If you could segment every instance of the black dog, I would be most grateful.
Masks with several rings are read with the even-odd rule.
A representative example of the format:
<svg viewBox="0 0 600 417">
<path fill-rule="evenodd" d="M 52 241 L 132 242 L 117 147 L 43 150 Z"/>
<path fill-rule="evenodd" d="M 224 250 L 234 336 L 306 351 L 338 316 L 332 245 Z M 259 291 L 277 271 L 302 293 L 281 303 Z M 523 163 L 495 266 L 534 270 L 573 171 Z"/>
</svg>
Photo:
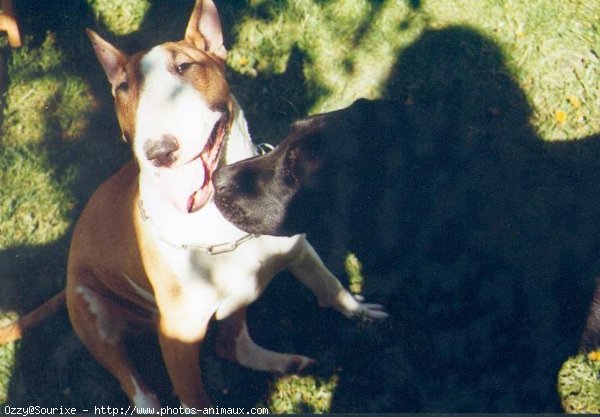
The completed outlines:
<svg viewBox="0 0 600 417">
<path fill-rule="evenodd" d="M 460 130 L 461 125 L 417 105 L 383 101 L 373 102 L 361 100 L 346 109 L 310 117 L 293 124 L 287 136 L 273 152 L 221 168 L 214 178 L 217 205 L 227 219 L 248 232 L 281 235 L 305 232 L 332 269 L 349 248 L 365 265 L 371 287 L 386 295 L 394 318 L 400 317 L 404 335 L 416 334 L 411 360 L 423 367 L 434 364 L 423 380 L 446 378 L 448 371 L 455 380 L 477 380 L 486 387 L 491 377 L 502 379 L 508 363 L 516 367 L 518 376 L 501 389 L 510 390 L 514 381 L 527 380 L 534 385 L 529 398 L 534 398 L 554 375 L 561 361 L 574 351 L 579 322 L 583 320 L 590 275 L 597 273 L 597 242 L 600 215 L 597 203 L 600 143 L 595 139 L 558 144 L 532 140 L 516 124 L 513 132 L 497 128 L 499 117 L 483 108 L 480 117 L 469 117 L 469 130 Z M 600 347 L 600 285 L 598 287 L 581 342 L 581 350 L 586 352 Z M 558 335 L 562 351 L 538 342 Z M 572 247 L 590 242 L 579 262 Z M 536 356 L 541 369 L 532 373 L 531 362 Z M 469 399 L 481 392 L 477 386 L 470 391 Z M 422 354 L 430 342 L 437 346 Z M 541 399 L 540 409 L 550 400 Z M 534 353 L 543 347 L 545 354 Z"/>
<path fill-rule="evenodd" d="M 329 248 L 338 247 L 341 255 L 351 244 L 353 237 L 360 236 L 359 246 L 369 244 L 370 252 L 388 251 L 397 253 L 402 226 L 410 223 L 410 219 L 400 217 L 406 202 L 403 197 L 411 194 L 408 189 L 417 182 L 409 147 L 411 136 L 415 132 L 407 106 L 394 101 L 370 101 L 361 99 L 345 109 L 306 118 L 293 124 L 286 138 L 269 154 L 242 161 L 219 169 L 213 179 L 216 190 L 216 204 L 224 216 L 238 227 L 251 233 L 277 235 L 292 235 L 305 232 L 314 240 L 319 240 Z"/>
</svg>

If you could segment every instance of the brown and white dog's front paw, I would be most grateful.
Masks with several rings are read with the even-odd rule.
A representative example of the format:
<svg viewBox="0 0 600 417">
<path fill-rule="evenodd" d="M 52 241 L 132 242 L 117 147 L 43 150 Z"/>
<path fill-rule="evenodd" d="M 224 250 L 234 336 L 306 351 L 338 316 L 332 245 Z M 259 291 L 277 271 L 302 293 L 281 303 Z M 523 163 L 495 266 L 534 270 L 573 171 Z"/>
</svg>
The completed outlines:
<svg viewBox="0 0 600 417">
<path fill-rule="evenodd" d="M 288 354 L 270 351 L 255 345 L 254 350 L 255 355 L 251 357 L 246 355 L 235 357 L 239 363 L 252 369 L 280 374 L 298 374 L 303 372 L 309 367 L 319 364 L 316 360 L 302 355 Z"/>
<path fill-rule="evenodd" d="M 278 363 L 276 367 L 272 371 L 282 374 L 300 374 L 305 370 L 310 367 L 319 364 L 316 360 L 305 356 L 299 355 L 284 355 L 284 357 L 278 358 Z"/>
<path fill-rule="evenodd" d="M 246 312 L 245 308 L 236 312 L 219 323 L 219 330 L 215 350 L 217 354 L 226 359 L 236 361 L 242 365 L 256 370 L 272 372 L 280 374 L 289 374 L 300 373 L 310 366 L 317 364 L 315 360 L 305 356 L 275 352 L 264 348 L 256 344 L 249 335 L 246 320 Z"/>
</svg>

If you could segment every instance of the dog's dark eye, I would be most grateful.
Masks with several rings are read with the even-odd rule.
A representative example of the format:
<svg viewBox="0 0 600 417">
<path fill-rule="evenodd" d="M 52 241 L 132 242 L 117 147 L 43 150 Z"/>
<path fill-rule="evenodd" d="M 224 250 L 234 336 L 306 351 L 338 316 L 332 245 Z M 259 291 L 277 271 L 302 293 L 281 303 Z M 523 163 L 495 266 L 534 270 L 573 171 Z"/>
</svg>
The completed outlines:
<svg viewBox="0 0 600 417">
<path fill-rule="evenodd" d="M 127 81 L 123 81 L 116 87 L 116 91 L 121 92 L 127 92 L 129 89 L 129 84 Z"/>
<path fill-rule="evenodd" d="M 188 68 L 193 64 L 189 63 L 181 63 L 183 64 L 179 64 L 176 68 L 176 72 L 180 75 L 183 75 Z"/>
</svg>

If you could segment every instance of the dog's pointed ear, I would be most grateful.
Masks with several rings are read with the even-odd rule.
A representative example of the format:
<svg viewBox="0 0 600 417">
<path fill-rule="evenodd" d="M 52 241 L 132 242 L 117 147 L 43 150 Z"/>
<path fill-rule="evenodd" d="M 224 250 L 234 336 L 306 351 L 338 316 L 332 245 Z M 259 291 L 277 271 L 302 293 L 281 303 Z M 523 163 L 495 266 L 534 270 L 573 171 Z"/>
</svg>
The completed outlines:
<svg viewBox="0 0 600 417">
<path fill-rule="evenodd" d="M 225 61 L 227 57 L 227 51 L 224 45 L 222 29 L 217 9 L 212 0 L 196 0 L 195 6 L 187 26 L 185 34 L 185 40 L 193 44 L 199 49 L 208 52 Z"/>
<path fill-rule="evenodd" d="M 105 72 L 110 83 L 114 86 L 119 76 L 123 73 L 125 64 L 127 61 L 127 55 L 102 38 L 95 32 L 89 29 L 86 29 L 87 34 L 90 39 L 97 57 Z"/>
</svg>

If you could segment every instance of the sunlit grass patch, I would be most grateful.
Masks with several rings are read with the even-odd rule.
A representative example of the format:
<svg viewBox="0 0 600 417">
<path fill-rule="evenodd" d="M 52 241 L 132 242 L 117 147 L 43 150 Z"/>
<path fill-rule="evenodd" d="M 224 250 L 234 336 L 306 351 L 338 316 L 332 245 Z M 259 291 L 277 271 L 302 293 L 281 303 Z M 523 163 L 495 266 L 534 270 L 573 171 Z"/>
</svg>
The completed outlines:
<svg viewBox="0 0 600 417">
<path fill-rule="evenodd" d="M 10 378 L 12 374 L 15 354 L 16 345 L 12 342 L 11 344 L 0 346 L 0 404 L 1 404 L 8 400 L 7 395 L 8 387 L 10 382 Z"/>
<path fill-rule="evenodd" d="M 527 15 L 527 20 L 523 25 L 522 35 L 513 43 L 516 48 L 510 56 L 521 84 L 529 92 L 535 113 L 533 121 L 541 136 L 547 139 L 558 139 L 584 137 L 600 131 L 600 121 L 597 117 L 600 97 L 593 82 L 600 77 L 600 62 L 597 48 L 600 43 L 600 4 L 596 2 L 571 2 L 567 3 L 538 1 Z M 564 118 L 555 118 L 556 112 L 564 112 Z"/>
<path fill-rule="evenodd" d="M 600 121 L 595 115 L 599 111 L 600 98 L 594 83 L 600 76 L 598 48 L 600 44 L 600 3 L 579 1 L 553 2 L 538 0 L 531 2 L 484 0 L 480 1 L 464 0 L 453 1 L 433 0 L 418 2 L 420 7 L 409 7 L 411 2 L 397 1 L 336 0 L 327 2 L 301 1 L 294 2 L 260 2 L 256 7 L 256 14 L 245 17 L 235 28 L 237 43 L 233 46 L 230 62 L 231 67 L 242 74 L 282 73 L 293 49 L 302 53 L 306 88 L 315 101 L 310 111 L 315 113 L 345 106 L 358 97 L 376 98 L 382 95 L 392 67 L 399 53 L 413 42 L 423 30 L 460 26 L 469 27 L 494 40 L 505 55 L 506 64 L 524 91 L 534 111 L 531 121 L 541 137 L 548 140 L 585 137 L 600 131 Z M 556 111 L 564 112 L 564 121 L 556 122 Z M 580 105 L 572 106 L 569 97 L 575 97 Z"/>
<path fill-rule="evenodd" d="M 55 178 L 53 169 L 49 166 L 44 152 L 30 146 L 22 146 L 17 148 L 5 148 L 0 159 L 0 221 L 0 249 L 23 244 L 42 244 L 51 242 L 62 236 L 68 228 L 70 223 L 69 215 L 74 203 L 66 185 Z"/>
<path fill-rule="evenodd" d="M 349 288 L 350 292 L 356 295 L 361 295 L 363 291 L 363 287 L 365 278 L 364 278 L 362 270 L 362 265 L 358 258 L 353 253 L 349 253 L 346 257 L 345 262 L 345 270 L 349 280 Z"/>
<path fill-rule="evenodd" d="M 113 0 L 86 0 L 94 12 L 98 21 L 102 22 L 108 29 L 116 35 L 126 35 L 135 32 L 139 30 L 146 14 L 150 7 L 150 2 L 147 0 L 123 0 L 116 2 Z"/>
<path fill-rule="evenodd" d="M 595 414 L 600 413 L 600 362 L 596 351 L 587 355 L 581 354 L 569 359 L 563 365 L 558 376 L 558 390 L 563 408 L 567 413 L 586 414 Z"/>
<path fill-rule="evenodd" d="M 252 75 L 271 72 L 280 73 L 285 71 L 287 61 L 293 49 L 297 49 L 304 55 L 304 74 L 307 91 L 316 99 L 311 112 L 317 112 L 330 110 L 349 104 L 359 97 L 376 98 L 380 96 L 400 46 L 406 46 L 418 32 L 402 29 L 402 22 L 410 15 L 408 7 L 402 2 L 371 2 L 364 0 L 339 0 L 328 2 L 316 2 L 309 0 L 284 3 L 265 3 L 261 16 L 248 16 L 236 26 L 236 37 L 238 41 L 233 47 L 229 63 L 232 68 L 242 73 Z M 267 14 L 271 18 L 265 22 L 262 14 Z M 401 30 L 405 31 L 404 36 L 400 36 Z"/>
<path fill-rule="evenodd" d="M 71 139 L 78 137 L 84 132 L 88 122 L 88 117 L 94 109 L 95 101 L 85 82 L 80 78 L 66 74 L 62 66 L 64 57 L 62 51 L 56 46 L 54 37 L 50 34 L 39 48 L 24 47 L 13 52 L 8 67 L 8 74 L 11 81 L 5 98 L 4 119 L 1 132 L 1 142 L 6 146 L 28 143 L 37 144 L 54 140 Z"/>
<path fill-rule="evenodd" d="M 76 139 L 84 133 L 88 123 L 88 118 L 94 108 L 94 99 L 86 84 L 78 77 L 69 75 L 63 68 L 64 53 L 57 47 L 54 36 L 48 35 L 45 41 L 38 47 L 25 46 L 12 52 L 8 65 L 9 84 L 5 99 L 4 118 L 1 130 L 0 143 L 3 150 L 0 161 L 0 247 L 5 248 L 19 244 L 39 244 L 51 242 L 61 236 L 68 229 L 73 202 L 68 187 L 68 178 L 57 178 L 54 166 L 49 161 L 50 155 L 60 150 L 60 143 Z"/>
<path fill-rule="evenodd" d="M 0 404 L 5 402 L 7 399 L 6 395 L 13 369 L 16 345 L 14 342 L 6 345 L 0 346 Z M 17 318 L 16 314 L 0 312 L 0 327 L 12 322 Z"/>
<path fill-rule="evenodd" d="M 7 103 L 6 120 L 3 130 L 3 142 L 7 145 L 27 142 L 32 143 L 39 143 L 53 139 L 73 139 L 78 137 L 87 126 L 88 121 L 85 116 L 93 106 L 93 102 L 86 85 L 81 79 L 59 75 L 55 76 L 44 76 L 11 86 L 6 98 Z"/>
<path fill-rule="evenodd" d="M 292 375 L 278 378 L 274 384 L 269 399 L 268 405 L 271 411 L 276 414 L 317 413 L 327 413 L 331 411 L 333 395 L 339 379 L 338 375 L 333 375 L 327 379 L 311 376 L 302 376 Z"/>
<path fill-rule="evenodd" d="M 600 131 L 600 120 L 594 116 L 599 110 L 600 96 L 593 84 L 600 76 L 598 48 L 600 44 L 600 3 L 573 0 L 563 2 L 539 0 L 525 3 L 511 0 L 502 2 L 491 0 L 474 1 L 464 0 L 449 2 L 442 0 L 424 1 L 422 12 L 430 16 L 429 23 L 434 29 L 457 25 L 465 25 L 480 31 L 495 41 L 504 54 L 506 64 L 525 93 L 534 111 L 531 122 L 542 138 L 550 140 L 563 139 L 573 139 L 591 135 Z M 569 98 L 575 96 L 580 105 L 572 107 Z M 562 114 L 557 120 L 556 113 Z"/>
</svg>

